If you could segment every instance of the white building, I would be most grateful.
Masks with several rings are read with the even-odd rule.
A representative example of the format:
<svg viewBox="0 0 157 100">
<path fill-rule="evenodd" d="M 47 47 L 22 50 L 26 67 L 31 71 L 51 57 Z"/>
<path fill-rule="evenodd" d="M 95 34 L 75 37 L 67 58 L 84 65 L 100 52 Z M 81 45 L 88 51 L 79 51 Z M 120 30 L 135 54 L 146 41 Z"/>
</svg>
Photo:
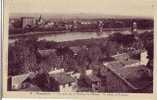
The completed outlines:
<svg viewBox="0 0 157 100">
<path fill-rule="evenodd" d="M 55 69 L 49 72 L 49 74 L 53 74 L 62 73 L 64 72 L 64 68 L 58 69 L 55 68 Z"/>
<path fill-rule="evenodd" d="M 141 51 L 140 57 L 140 61 L 141 65 L 146 65 L 148 63 L 149 59 L 146 57 L 148 56 L 147 51 L 143 51 L 142 53 Z"/>
<path fill-rule="evenodd" d="M 87 71 L 86 69 L 86 75 L 88 76 L 93 74 L 93 70 L 92 69 L 88 69 Z"/>
</svg>

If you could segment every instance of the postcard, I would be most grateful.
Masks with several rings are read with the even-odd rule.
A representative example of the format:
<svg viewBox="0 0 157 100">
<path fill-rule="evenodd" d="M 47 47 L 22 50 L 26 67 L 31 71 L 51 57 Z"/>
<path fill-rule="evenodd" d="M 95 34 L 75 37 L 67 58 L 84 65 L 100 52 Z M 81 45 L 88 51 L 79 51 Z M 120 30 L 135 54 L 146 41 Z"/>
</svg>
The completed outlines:
<svg viewBox="0 0 157 100">
<path fill-rule="evenodd" d="M 157 97 L 156 78 L 156 58 L 155 54 L 156 49 L 155 42 L 156 38 L 155 33 L 155 12 L 156 4 L 154 0 L 75 0 L 4 0 L 4 21 L 3 46 L 3 97 L 43 98 L 65 98 L 88 99 L 95 99 L 130 100 L 134 99 L 143 100 L 153 100 Z"/>
</svg>

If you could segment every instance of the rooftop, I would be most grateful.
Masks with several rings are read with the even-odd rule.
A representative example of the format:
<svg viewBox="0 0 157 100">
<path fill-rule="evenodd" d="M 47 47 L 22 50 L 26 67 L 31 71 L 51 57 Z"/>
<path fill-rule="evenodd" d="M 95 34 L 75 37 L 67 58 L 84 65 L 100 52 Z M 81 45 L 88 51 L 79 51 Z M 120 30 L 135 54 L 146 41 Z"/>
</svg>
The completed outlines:
<svg viewBox="0 0 157 100">
<path fill-rule="evenodd" d="M 112 57 L 117 60 L 124 60 L 130 57 L 129 56 L 127 53 L 121 53 L 123 54 L 119 54 L 112 56 Z"/>
<path fill-rule="evenodd" d="M 13 76 L 12 77 L 12 84 L 16 85 L 20 84 L 28 78 L 29 78 L 33 77 L 33 73 L 28 73 L 26 74 L 19 75 Z"/>
<path fill-rule="evenodd" d="M 101 79 L 94 75 L 89 75 L 88 77 L 92 82 L 96 82 L 101 81 Z"/>
<path fill-rule="evenodd" d="M 148 68 L 144 67 L 146 66 L 139 65 L 131 66 L 132 67 L 127 66 L 127 67 L 122 64 L 122 63 L 118 61 L 114 61 L 110 63 L 109 62 L 108 66 L 106 66 L 110 71 L 121 79 L 130 87 L 135 90 L 139 89 L 143 89 L 144 88 L 152 83 L 152 81 L 149 77 Z"/>
<path fill-rule="evenodd" d="M 69 75 L 68 75 L 64 73 L 59 73 L 55 74 L 50 74 L 50 77 L 52 77 L 60 84 L 65 84 L 70 83 L 75 81 L 75 79 Z"/>
</svg>

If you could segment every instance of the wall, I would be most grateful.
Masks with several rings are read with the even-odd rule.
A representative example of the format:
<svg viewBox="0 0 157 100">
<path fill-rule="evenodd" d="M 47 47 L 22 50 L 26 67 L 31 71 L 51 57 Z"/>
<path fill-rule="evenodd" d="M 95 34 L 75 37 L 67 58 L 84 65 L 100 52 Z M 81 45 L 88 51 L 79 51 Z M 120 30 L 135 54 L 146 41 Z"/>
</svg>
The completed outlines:
<svg viewBox="0 0 157 100">
<path fill-rule="evenodd" d="M 73 90 L 74 92 L 73 87 L 75 83 L 73 82 L 69 84 L 71 84 L 72 85 L 67 84 L 61 85 L 59 85 L 59 88 L 60 92 L 73 92 Z"/>
<path fill-rule="evenodd" d="M 146 65 L 148 62 L 150 60 L 146 57 L 148 56 L 147 51 L 143 52 L 142 52 L 140 56 L 141 56 L 140 60 L 142 61 L 140 62 L 142 65 Z"/>
</svg>

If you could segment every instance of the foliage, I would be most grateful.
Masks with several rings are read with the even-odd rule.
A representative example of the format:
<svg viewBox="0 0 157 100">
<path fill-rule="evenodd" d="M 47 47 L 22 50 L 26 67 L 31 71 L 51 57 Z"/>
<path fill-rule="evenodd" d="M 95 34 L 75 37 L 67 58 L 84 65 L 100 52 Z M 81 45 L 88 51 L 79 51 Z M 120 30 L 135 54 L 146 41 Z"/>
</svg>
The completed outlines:
<svg viewBox="0 0 157 100">
<path fill-rule="evenodd" d="M 46 41 L 43 40 L 38 42 L 36 38 L 22 39 L 16 42 L 14 46 L 9 46 L 9 70 L 10 74 L 17 74 L 22 73 L 28 71 L 33 71 L 40 67 L 47 71 L 49 71 L 53 68 L 63 68 L 67 71 L 73 70 L 77 71 L 81 71 L 81 69 L 93 68 L 100 63 L 100 60 L 111 59 L 112 59 L 111 56 L 114 55 L 122 49 L 126 49 L 131 47 L 133 48 L 137 48 L 137 49 L 143 44 L 141 43 L 145 43 L 145 47 L 148 52 L 149 58 L 152 59 L 153 57 L 153 38 L 152 33 L 144 33 L 141 35 L 139 35 L 140 41 L 135 41 L 133 36 L 131 35 L 126 35 L 119 33 L 115 33 L 108 38 L 92 39 L 79 40 L 62 42 Z M 54 52 L 49 54 L 48 56 L 44 57 L 37 51 L 39 50 L 49 50 L 53 49 L 56 51 Z M 73 46 L 76 46 L 79 50 L 75 56 L 74 52 L 69 48 Z"/>
</svg>

